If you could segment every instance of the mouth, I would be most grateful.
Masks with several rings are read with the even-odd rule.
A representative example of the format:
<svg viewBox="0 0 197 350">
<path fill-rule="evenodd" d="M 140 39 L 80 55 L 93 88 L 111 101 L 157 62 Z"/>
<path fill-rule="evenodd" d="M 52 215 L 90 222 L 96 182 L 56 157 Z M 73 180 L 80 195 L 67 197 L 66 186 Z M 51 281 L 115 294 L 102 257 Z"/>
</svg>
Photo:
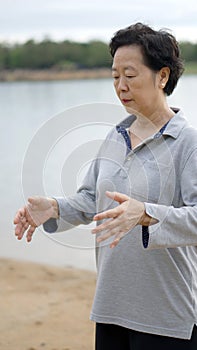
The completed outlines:
<svg viewBox="0 0 197 350">
<path fill-rule="evenodd" d="M 121 99 L 121 101 L 123 104 L 127 104 L 131 102 L 133 100 L 131 99 Z"/>
</svg>

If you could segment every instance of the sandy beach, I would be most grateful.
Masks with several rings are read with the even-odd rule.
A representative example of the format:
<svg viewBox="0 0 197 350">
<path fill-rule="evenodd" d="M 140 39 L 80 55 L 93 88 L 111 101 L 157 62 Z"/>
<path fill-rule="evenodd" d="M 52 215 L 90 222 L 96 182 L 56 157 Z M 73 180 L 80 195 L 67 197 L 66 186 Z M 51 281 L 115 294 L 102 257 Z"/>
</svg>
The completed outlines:
<svg viewBox="0 0 197 350">
<path fill-rule="evenodd" d="M 0 308 L 1 312 L 0 323 L 0 350 L 90 350 L 94 349 L 94 323 L 89 320 L 89 316 L 93 299 L 96 279 L 96 273 L 70 268 L 54 267 L 27 262 L 23 262 L 7 259 L 0 259 L 0 276 L 1 284 L 0 291 L 1 295 L 0 300 Z"/>
</svg>

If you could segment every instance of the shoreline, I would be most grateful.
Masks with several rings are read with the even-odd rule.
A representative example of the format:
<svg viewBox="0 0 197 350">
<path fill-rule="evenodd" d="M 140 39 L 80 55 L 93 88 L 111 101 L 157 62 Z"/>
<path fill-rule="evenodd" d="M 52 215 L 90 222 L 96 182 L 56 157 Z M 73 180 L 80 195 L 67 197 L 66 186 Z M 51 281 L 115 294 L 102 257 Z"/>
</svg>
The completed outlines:
<svg viewBox="0 0 197 350">
<path fill-rule="evenodd" d="M 88 79 L 102 79 L 111 78 L 111 70 L 106 68 L 100 69 L 89 69 L 73 70 L 67 71 L 69 70 L 58 70 L 50 69 L 34 70 L 24 69 L 8 70 L 4 70 L 0 71 L 0 82 L 4 82 L 25 81 L 46 81 L 65 80 Z"/>
<path fill-rule="evenodd" d="M 0 82 L 31 81 L 64 81 L 68 80 L 89 79 L 111 79 L 111 68 L 76 69 L 78 70 L 59 70 L 51 68 L 52 69 L 28 69 L 0 70 Z M 185 69 L 184 76 L 191 75 L 197 75 L 197 64 L 189 64 L 185 65 Z"/>
<path fill-rule="evenodd" d="M 94 293 L 96 281 L 96 273 L 73 268 L 54 267 L 43 264 L 0 258 L 1 297 L 0 302 L 1 311 L 0 328 L 0 348 L 7 350 L 72 350 L 91 350 L 94 346 L 94 323 L 89 319 Z"/>
</svg>

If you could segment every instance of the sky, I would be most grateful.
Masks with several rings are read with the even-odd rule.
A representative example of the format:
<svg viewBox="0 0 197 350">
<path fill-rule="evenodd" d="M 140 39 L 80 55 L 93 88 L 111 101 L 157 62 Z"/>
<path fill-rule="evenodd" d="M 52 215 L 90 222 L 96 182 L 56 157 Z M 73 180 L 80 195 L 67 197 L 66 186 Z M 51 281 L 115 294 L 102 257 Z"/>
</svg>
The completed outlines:
<svg viewBox="0 0 197 350">
<path fill-rule="evenodd" d="M 17 42 L 24 42 L 30 39 L 40 41 L 45 38 L 49 38 L 56 41 L 61 41 L 66 39 L 84 42 L 95 39 L 108 42 L 114 33 L 118 30 L 138 21 L 151 25 L 155 29 L 166 28 L 170 29 L 172 33 L 180 41 L 186 40 L 197 43 L 197 0 L 95 0 L 11 0 L 0 0 L 0 42 L 16 43 Z"/>
</svg>

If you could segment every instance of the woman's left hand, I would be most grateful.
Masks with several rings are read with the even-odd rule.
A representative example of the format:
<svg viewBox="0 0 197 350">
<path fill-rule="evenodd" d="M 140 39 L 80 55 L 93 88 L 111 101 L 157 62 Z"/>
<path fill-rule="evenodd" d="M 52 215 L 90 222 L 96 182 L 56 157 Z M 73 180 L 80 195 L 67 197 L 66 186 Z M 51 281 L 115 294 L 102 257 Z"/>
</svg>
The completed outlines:
<svg viewBox="0 0 197 350">
<path fill-rule="evenodd" d="M 113 200 L 119 202 L 119 205 L 113 209 L 111 209 L 95 215 L 93 219 L 95 221 L 97 221 L 105 219 L 109 219 L 92 230 L 92 233 L 96 234 L 99 233 L 104 233 L 96 239 L 98 243 L 99 243 L 107 239 L 112 236 L 116 237 L 110 245 L 111 248 L 115 247 L 119 242 L 122 237 L 129 231 L 137 225 L 142 224 L 143 218 L 145 214 L 145 207 L 143 203 L 132 198 L 124 194 L 117 192 L 111 192 L 107 191 L 106 195 Z"/>
</svg>

